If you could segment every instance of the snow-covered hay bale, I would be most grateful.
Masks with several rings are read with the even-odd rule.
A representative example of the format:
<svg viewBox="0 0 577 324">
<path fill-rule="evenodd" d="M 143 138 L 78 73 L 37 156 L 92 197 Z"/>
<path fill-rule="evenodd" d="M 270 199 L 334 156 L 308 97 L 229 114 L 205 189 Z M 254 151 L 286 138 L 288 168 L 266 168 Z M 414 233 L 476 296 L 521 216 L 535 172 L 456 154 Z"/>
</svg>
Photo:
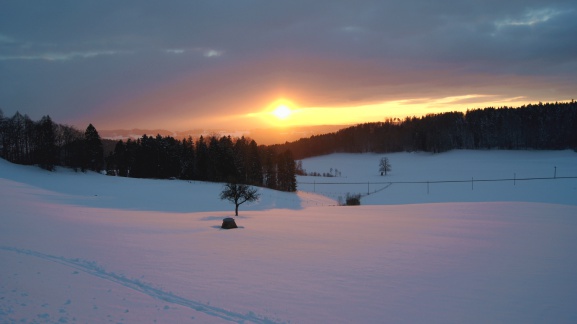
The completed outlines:
<svg viewBox="0 0 577 324">
<path fill-rule="evenodd" d="M 229 217 L 230 218 L 224 218 L 223 221 L 221 228 L 225 229 L 229 229 L 238 228 L 238 227 L 234 219 Z"/>
</svg>

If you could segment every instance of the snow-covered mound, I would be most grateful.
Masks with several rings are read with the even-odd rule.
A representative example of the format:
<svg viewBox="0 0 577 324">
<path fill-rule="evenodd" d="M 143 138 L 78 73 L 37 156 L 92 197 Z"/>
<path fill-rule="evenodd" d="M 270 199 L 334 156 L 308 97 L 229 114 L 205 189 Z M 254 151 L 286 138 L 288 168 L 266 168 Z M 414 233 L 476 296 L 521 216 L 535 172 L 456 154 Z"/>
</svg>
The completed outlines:
<svg viewBox="0 0 577 324">
<path fill-rule="evenodd" d="M 334 200 L 306 192 L 294 194 L 263 190 L 260 202 L 240 208 L 239 229 L 220 230 L 222 218 L 230 216 L 234 206 L 217 198 L 222 186 L 217 184 L 119 178 L 90 173 L 83 174 L 61 169 L 52 173 L 33 167 L 17 166 L 0 160 L 0 323 L 431 323 L 576 323 L 577 274 L 577 228 L 576 179 L 554 180 L 548 189 L 567 198 L 555 204 L 538 202 L 536 190 L 514 202 L 486 197 L 492 191 L 505 192 L 538 182 L 496 182 L 490 191 L 482 190 L 482 182 L 472 188 L 445 189 L 439 184 L 430 186 L 429 198 L 440 192 L 435 204 L 417 204 L 419 185 L 412 187 L 415 205 L 379 205 L 370 199 L 389 199 L 386 204 L 405 203 L 388 196 L 399 183 L 363 198 L 363 207 L 336 207 Z M 388 155 L 394 169 L 387 181 L 442 179 L 448 176 L 499 177 L 500 170 L 514 165 L 517 176 L 539 176 L 540 164 L 546 170 L 554 163 L 559 176 L 571 175 L 577 154 L 568 152 L 490 152 L 454 152 L 436 155 L 408 154 Z M 333 155 L 303 161 L 309 171 L 328 172 L 331 167 L 343 172 L 339 182 L 365 182 L 382 179 L 377 171 L 379 155 Z M 461 190 L 483 197 L 467 203 L 447 200 Z M 357 184 L 325 185 L 350 193 Z M 568 189 L 574 196 L 560 193 Z"/>
</svg>

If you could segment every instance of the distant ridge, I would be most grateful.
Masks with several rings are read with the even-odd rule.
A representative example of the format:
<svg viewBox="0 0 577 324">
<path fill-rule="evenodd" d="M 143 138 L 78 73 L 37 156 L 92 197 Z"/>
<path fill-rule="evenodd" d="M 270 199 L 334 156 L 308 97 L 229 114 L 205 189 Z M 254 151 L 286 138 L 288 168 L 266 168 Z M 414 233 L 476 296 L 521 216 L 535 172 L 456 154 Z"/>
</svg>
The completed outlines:
<svg viewBox="0 0 577 324">
<path fill-rule="evenodd" d="M 285 128 L 267 128 L 247 130 L 198 129 L 182 131 L 173 131 L 162 129 L 142 129 L 138 128 L 130 129 L 99 130 L 99 133 L 103 139 L 116 140 L 138 139 L 143 135 L 152 136 L 160 135 L 164 137 L 169 136 L 179 139 L 191 137 L 195 139 L 201 136 L 205 136 L 217 135 L 217 137 L 225 136 L 238 137 L 244 136 L 253 139 L 259 143 L 265 145 L 280 144 L 308 137 L 337 131 L 350 125 L 319 125 L 317 126 L 304 126 Z"/>
<path fill-rule="evenodd" d="M 279 151 L 290 150 L 296 159 L 300 159 L 334 153 L 362 153 L 367 152 L 382 153 L 387 152 L 418 151 L 438 153 L 456 149 L 491 149 L 524 150 L 528 149 L 547 150 L 577 149 L 577 102 L 573 101 L 564 103 L 545 103 L 531 104 L 516 108 L 510 107 L 475 109 L 464 112 L 449 112 L 427 115 L 423 117 L 408 117 L 403 120 L 393 119 L 382 122 L 360 124 L 329 133 L 302 138 L 296 141 L 274 146 Z"/>
</svg>

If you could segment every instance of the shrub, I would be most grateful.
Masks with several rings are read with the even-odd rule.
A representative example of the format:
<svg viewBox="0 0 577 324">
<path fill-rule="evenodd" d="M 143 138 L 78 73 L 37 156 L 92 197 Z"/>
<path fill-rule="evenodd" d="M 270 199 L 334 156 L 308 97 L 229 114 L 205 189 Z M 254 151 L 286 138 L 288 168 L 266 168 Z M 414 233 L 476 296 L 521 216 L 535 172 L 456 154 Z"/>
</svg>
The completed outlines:
<svg viewBox="0 0 577 324">
<path fill-rule="evenodd" d="M 360 194 L 356 194 L 350 195 L 352 194 L 347 194 L 346 199 L 346 205 L 349 206 L 354 206 L 362 204 L 360 202 L 361 195 Z"/>
</svg>

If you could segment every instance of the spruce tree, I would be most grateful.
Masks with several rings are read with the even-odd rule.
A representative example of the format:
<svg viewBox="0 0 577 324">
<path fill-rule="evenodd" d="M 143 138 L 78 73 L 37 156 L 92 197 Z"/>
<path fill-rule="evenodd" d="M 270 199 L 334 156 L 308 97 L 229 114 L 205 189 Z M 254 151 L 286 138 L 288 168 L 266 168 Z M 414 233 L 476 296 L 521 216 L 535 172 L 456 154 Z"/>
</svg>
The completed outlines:
<svg viewBox="0 0 577 324">
<path fill-rule="evenodd" d="M 195 173 L 195 158 L 194 143 L 191 136 L 186 139 L 182 139 L 182 144 L 181 163 L 180 161 L 181 169 L 181 173 L 180 175 L 181 179 L 185 179 L 189 180 L 194 179 Z"/>
<path fill-rule="evenodd" d="M 195 172 L 195 178 L 198 180 L 208 180 L 208 166 L 209 162 L 208 157 L 208 148 L 203 136 L 199 136 L 201 137 L 196 141 L 196 149 Z"/>
<path fill-rule="evenodd" d="M 283 153 L 279 155 L 277 164 L 278 176 L 277 174 L 278 181 L 278 189 L 284 191 L 292 192 L 296 191 L 297 187 L 296 180 L 296 163 L 293 158 L 291 151 L 288 150 Z"/>
<path fill-rule="evenodd" d="M 58 155 L 56 143 L 55 130 L 55 126 L 50 117 L 48 116 L 44 116 L 37 125 L 35 140 L 35 144 L 36 150 L 35 159 L 41 168 L 51 171 L 54 170 L 57 160 Z"/>
<path fill-rule="evenodd" d="M 263 175 L 264 179 L 263 180 L 265 187 L 273 189 L 277 189 L 278 182 L 277 175 L 277 158 L 273 148 L 268 147 L 262 150 L 262 155 Z"/>
<path fill-rule="evenodd" d="M 85 137 L 84 141 L 85 145 L 85 151 L 86 163 L 85 165 L 88 169 L 99 172 L 103 167 L 104 158 L 102 141 L 97 131 L 93 125 L 90 123 L 85 132 Z"/>
<path fill-rule="evenodd" d="M 117 176 L 128 177 L 128 169 L 127 150 L 126 146 L 123 142 L 119 140 L 115 146 L 113 154 L 113 158 L 111 162 L 114 163 L 114 167 L 117 172 Z"/>
<path fill-rule="evenodd" d="M 256 142 L 253 139 L 249 144 L 246 162 L 247 176 L 248 183 L 260 186 L 263 185 L 263 169 L 260 156 L 258 147 Z"/>
</svg>

